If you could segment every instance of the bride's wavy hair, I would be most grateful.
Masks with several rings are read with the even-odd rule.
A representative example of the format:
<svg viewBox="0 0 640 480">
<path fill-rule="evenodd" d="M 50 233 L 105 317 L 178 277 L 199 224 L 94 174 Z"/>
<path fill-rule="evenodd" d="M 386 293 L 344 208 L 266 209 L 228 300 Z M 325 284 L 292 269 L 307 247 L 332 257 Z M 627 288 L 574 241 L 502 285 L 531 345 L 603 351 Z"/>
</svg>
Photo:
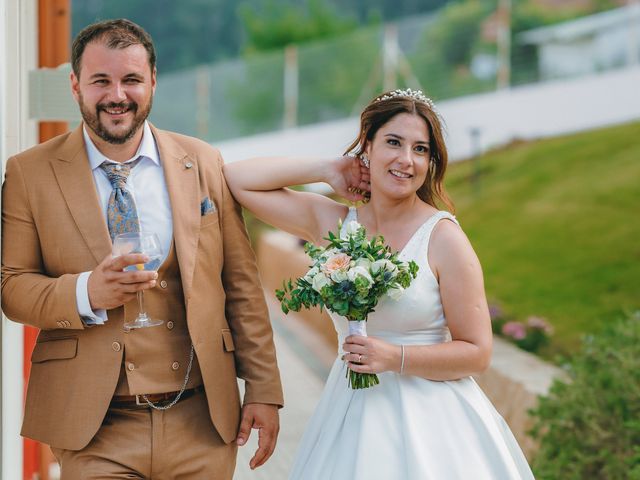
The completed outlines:
<svg viewBox="0 0 640 480">
<path fill-rule="evenodd" d="M 444 178 L 448 162 L 448 153 L 445 144 L 443 122 L 441 118 L 431 105 L 413 97 L 394 95 L 394 92 L 385 92 L 374 99 L 366 106 L 361 115 L 359 135 L 347 149 L 345 154 L 355 155 L 359 157 L 363 154 L 367 144 L 372 141 L 379 129 L 399 113 L 407 113 L 419 116 L 426 122 L 429 131 L 431 159 L 425 181 L 416 192 L 419 198 L 435 208 L 439 208 L 438 203 L 443 204 L 453 214 L 455 208 L 444 187 Z"/>
</svg>

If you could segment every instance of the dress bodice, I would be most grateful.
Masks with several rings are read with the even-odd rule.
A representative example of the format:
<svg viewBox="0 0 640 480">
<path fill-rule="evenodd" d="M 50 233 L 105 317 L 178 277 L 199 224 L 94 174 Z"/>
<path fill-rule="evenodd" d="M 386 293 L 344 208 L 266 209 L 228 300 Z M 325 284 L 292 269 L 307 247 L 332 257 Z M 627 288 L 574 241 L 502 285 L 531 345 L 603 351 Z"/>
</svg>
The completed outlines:
<svg viewBox="0 0 640 480">
<path fill-rule="evenodd" d="M 430 237 L 437 223 L 442 219 L 448 219 L 457 222 L 454 216 L 445 211 L 439 211 L 427 219 L 415 232 L 399 254 L 400 261 L 416 261 L 419 268 L 417 275 L 398 301 L 385 296 L 381 298 L 374 312 L 368 316 L 366 328 L 368 335 L 378 337 L 395 344 L 432 344 L 450 341 L 450 334 L 443 311 L 438 282 L 429 265 L 427 257 Z M 333 312 L 329 312 L 339 337 L 338 345 L 342 345 L 344 339 L 348 334 L 348 319 Z M 349 222 L 357 219 L 357 210 L 352 206 L 343 223 L 341 235 Z"/>
</svg>

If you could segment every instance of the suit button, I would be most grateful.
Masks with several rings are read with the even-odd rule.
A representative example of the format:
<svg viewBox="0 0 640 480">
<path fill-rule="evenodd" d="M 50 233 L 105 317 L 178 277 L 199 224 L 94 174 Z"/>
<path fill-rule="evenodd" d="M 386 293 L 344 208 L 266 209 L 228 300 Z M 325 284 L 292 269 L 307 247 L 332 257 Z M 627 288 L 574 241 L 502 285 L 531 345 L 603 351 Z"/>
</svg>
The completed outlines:
<svg viewBox="0 0 640 480">
<path fill-rule="evenodd" d="M 173 371 L 178 370 L 180 366 L 178 362 L 173 362 L 172 366 L 171 367 Z"/>
<path fill-rule="evenodd" d="M 164 289 L 166 289 L 168 285 L 168 284 L 166 280 L 161 280 L 160 283 L 160 287 Z"/>
<path fill-rule="evenodd" d="M 121 346 L 120 343 L 114 341 L 112 344 L 112 349 L 117 352 L 119 352 L 121 350 Z"/>
<path fill-rule="evenodd" d="M 134 364 L 132 363 L 128 363 L 127 368 L 129 371 L 133 371 L 135 368 Z"/>
<path fill-rule="evenodd" d="M 172 330 L 174 327 L 174 322 L 172 321 L 167 321 L 166 326 L 169 330 Z"/>
</svg>

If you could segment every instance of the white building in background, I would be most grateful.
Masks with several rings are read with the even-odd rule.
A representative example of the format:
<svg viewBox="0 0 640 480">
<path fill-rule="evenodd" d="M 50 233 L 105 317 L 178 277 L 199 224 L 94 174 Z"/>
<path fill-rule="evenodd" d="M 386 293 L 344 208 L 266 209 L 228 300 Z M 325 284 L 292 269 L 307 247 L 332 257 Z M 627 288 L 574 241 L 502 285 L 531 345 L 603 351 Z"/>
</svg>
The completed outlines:
<svg viewBox="0 0 640 480">
<path fill-rule="evenodd" d="M 640 63 L 640 1 L 633 1 L 627 6 L 611 10 L 550 26 L 538 28 L 521 33 L 517 38 L 518 43 L 536 46 L 538 50 L 540 75 L 542 80 L 547 79 L 581 75 Z"/>
</svg>

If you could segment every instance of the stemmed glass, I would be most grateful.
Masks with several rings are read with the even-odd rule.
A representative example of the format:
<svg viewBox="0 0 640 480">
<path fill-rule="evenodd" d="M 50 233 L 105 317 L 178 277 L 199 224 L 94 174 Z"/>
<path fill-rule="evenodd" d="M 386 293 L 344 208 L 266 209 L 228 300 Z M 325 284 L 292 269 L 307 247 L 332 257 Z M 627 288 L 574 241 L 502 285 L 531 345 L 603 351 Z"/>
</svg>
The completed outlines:
<svg viewBox="0 0 640 480">
<path fill-rule="evenodd" d="M 113 256 L 119 256 L 132 253 L 138 253 L 147 255 L 149 259 L 148 263 L 142 264 L 130 265 L 125 268 L 125 271 L 145 270 L 150 271 L 155 271 L 159 268 L 162 258 L 162 251 L 159 240 L 156 234 L 151 232 L 131 232 L 117 235 L 114 240 L 113 247 Z M 161 325 L 165 322 L 160 319 L 151 318 L 146 312 L 144 305 L 144 298 L 143 291 L 138 291 L 137 296 L 139 308 L 139 313 L 135 320 L 124 323 L 124 329 L 127 330 Z"/>
</svg>

